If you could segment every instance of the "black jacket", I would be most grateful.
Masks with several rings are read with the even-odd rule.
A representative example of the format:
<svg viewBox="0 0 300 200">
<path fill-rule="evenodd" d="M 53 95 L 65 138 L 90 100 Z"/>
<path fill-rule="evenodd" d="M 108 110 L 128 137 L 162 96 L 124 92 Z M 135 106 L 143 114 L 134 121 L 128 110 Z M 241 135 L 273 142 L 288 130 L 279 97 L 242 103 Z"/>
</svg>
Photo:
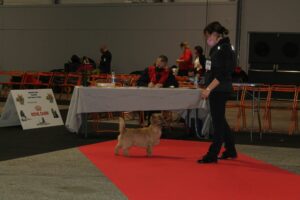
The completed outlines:
<svg viewBox="0 0 300 200">
<path fill-rule="evenodd" d="M 232 74 L 236 65 L 236 59 L 235 54 L 231 45 L 228 37 L 222 39 L 211 49 L 209 54 L 210 58 L 207 60 L 211 60 L 211 70 L 207 71 L 205 75 L 205 85 L 208 86 L 215 78 L 221 83 L 212 91 L 215 92 L 231 92 L 232 90 Z"/>
<path fill-rule="evenodd" d="M 111 52 L 107 50 L 107 51 L 104 52 L 101 57 L 100 64 L 99 69 L 100 67 L 100 72 L 103 73 L 110 73 L 111 71 L 111 66 L 112 56 Z"/>
</svg>

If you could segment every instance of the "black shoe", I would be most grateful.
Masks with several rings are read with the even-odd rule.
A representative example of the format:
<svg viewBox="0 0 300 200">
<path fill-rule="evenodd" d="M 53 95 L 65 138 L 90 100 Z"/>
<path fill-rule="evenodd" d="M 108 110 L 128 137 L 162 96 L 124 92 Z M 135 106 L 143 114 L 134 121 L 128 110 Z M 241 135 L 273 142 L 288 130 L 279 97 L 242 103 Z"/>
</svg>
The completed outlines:
<svg viewBox="0 0 300 200">
<path fill-rule="evenodd" d="M 224 151 L 220 157 L 218 158 L 221 159 L 236 159 L 237 157 L 237 152 L 235 151 Z"/>
<path fill-rule="evenodd" d="M 197 162 L 201 164 L 210 163 L 217 163 L 218 161 L 217 156 L 216 158 L 209 156 L 205 155 L 207 156 L 203 156 L 203 158 L 197 161 Z"/>
</svg>

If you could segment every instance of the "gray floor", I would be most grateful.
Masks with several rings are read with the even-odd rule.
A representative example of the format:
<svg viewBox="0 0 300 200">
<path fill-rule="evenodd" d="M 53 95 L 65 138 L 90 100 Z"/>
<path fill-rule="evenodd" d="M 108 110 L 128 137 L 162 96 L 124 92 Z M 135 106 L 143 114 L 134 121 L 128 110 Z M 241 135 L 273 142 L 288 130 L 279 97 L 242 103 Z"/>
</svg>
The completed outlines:
<svg viewBox="0 0 300 200">
<path fill-rule="evenodd" d="M 264 161 L 268 163 L 276 166 L 280 168 L 288 170 L 294 173 L 296 173 L 300 175 L 300 149 L 298 148 L 294 148 L 274 147 L 256 146 L 252 145 L 237 145 L 237 148 L 240 153 L 243 153 L 256 159 Z"/>
<path fill-rule="evenodd" d="M 63 150 L 49 153 L 32 156 L 0 162 L 0 199 L 10 200 L 21 199 L 53 200 L 56 199 L 75 200 L 79 199 L 100 200 L 127 199 L 90 161 L 89 161 L 76 147 L 71 149 Z"/>
</svg>

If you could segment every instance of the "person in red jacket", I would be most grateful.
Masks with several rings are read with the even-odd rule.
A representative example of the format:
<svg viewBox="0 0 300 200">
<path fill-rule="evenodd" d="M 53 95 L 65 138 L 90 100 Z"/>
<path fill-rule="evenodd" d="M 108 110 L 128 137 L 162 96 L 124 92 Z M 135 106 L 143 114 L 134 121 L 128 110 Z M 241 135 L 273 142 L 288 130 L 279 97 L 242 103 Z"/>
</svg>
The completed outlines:
<svg viewBox="0 0 300 200">
<path fill-rule="evenodd" d="M 188 71 L 193 69 L 193 55 L 191 50 L 187 42 L 182 42 L 180 45 L 181 49 L 183 50 L 182 54 L 178 60 L 176 61 L 179 67 L 178 75 L 181 76 L 186 76 L 188 75 Z"/>
<path fill-rule="evenodd" d="M 154 88 L 160 88 L 165 87 L 163 88 L 172 87 L 178 87 L 178 82 L 177 82 L 175 77 L 168 66 L 168 60 L 167 56 L 163 55 L 160 55 L 156 60 L 154 64 L 146 68 L 142 74 L 137 82 L 137 86 L 147 87 Z M 148 125 L 150 125 L 150 119 L 152 114 L 161 111 L 146 111 L 144 115 L 145 115 L 148 120 Z"/>
<path fill-rule="evenodd" d="M 164 55 L 160 55 L 156 60 L 155 64 L 150 66 L 146 68 L 141 76 L 137 82 L 137 85 L 140 86 L 154 87 L 158 88 L 165 87 L 169 87 L 173 86 L 174 87 L 178 87 L 178 84 L 175 77 L 171 72 L 168 66 L 168 58 Z"/>
</svg>

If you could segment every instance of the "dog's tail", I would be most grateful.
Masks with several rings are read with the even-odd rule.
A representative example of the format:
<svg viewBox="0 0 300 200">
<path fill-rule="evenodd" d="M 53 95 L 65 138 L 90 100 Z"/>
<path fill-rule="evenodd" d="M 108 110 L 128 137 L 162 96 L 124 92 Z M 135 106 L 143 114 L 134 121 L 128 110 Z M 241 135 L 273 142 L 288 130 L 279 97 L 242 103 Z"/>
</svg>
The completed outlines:
<svg viewBox="0 0 300 200">
<path fill-rule="evenodd" d="M 125 132 L 126 127 L 125 124 L 125 120 L 121 117 L 119 117 L 119 130 L 120 134 L 124 134 Z"/>
</svg>

